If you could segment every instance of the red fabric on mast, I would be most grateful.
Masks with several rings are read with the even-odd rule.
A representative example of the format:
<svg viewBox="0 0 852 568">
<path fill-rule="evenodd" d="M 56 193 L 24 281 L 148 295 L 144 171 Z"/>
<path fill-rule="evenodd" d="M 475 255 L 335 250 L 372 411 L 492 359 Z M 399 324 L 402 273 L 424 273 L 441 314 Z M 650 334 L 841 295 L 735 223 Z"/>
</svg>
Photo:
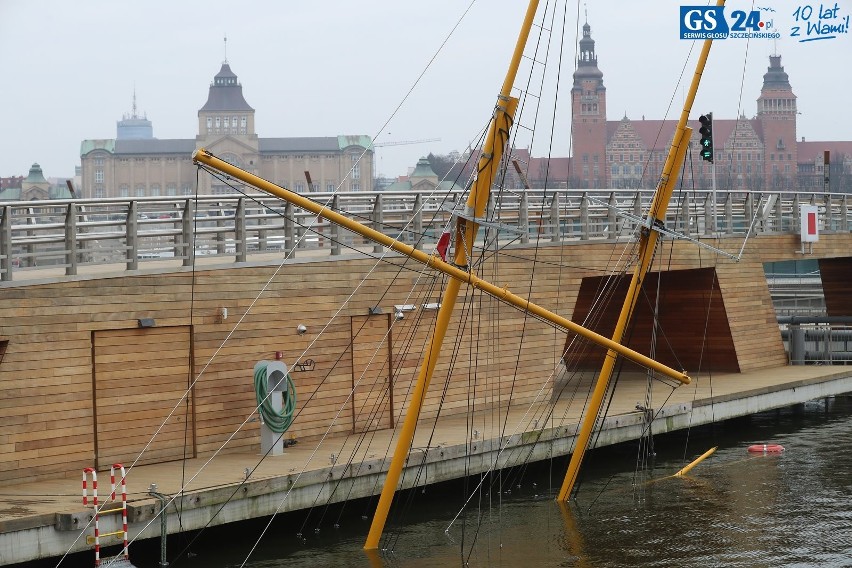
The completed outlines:
<svg viewBox="0 0 852 568">
<path fill-rule="evenodd" d="M 446 261 L 446 254 L 448 250 L 450 239 L 450 232 L 444 231 L 438 241 L 436 247 L 436 249 L 440 256 L 443 261 Z"/>
</svg>

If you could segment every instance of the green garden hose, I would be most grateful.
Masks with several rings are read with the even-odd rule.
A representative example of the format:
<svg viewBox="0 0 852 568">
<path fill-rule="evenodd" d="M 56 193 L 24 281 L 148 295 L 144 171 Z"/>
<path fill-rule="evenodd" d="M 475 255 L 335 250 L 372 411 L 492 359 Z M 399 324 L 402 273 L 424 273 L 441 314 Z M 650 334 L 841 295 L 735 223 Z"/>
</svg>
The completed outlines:
<svg viewBox="0 0 852 568">
<path fill-rule="evenodd" d="M 296 388 L 288 372 L 286 376 L 286 388 L 283 392 L 283 402 L 281 412 L 276 411 L 273 407 L 268 391 L 267 368 L 266 364 L 261 364 L 256 366 L 254 377 L 254 384 L 259 412 L 264 423 L 273 433 L 284 434 L 291 425 L 294 418 L 296 406 Z"/>
</svg>

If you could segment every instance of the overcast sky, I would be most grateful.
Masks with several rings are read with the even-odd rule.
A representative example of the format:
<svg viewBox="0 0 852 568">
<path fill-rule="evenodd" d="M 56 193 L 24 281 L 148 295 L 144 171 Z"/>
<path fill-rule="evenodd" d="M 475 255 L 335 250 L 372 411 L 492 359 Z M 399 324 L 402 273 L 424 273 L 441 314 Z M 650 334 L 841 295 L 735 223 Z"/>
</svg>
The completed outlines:
<svg viewBox="0 0 852 568">
<path fill-rule="evenodd" d="M 115 138 L 116 121 L 131 110 L 134 86 L 139 110 L 152 121 L 156 138 L 195 138 L 198 110 L 206 101 L 209 85 L 225 57 L 223 37 L 227 35 L 227 59 L 243 86 L 245 98 L 256 111 L 256 131 L 262 137 L 368 135 L 380 143 L 432 139 L 441 141 L 376 148 L 378 173 L 399 176 L 422 155 L 464 150 L 490 116 L 527 3 L 519 0 L 441 0 L 418 2 L 407 0 L 278 0 L 234 1 L 0 0 L 0 47 L 2 134 L 0 176 L 25 175 L 33 162 L 40 162 L 47 177 L 71 177 L 78 162 L 81 139 Z M 730 39 L 715 42 L 692 116 L 711 110 L 717 118 L 753 117 L 769 56 L 776 48 L 799 100 L 798 136 L 813 140 L 852 140 L 852 115 L 847 108 L 852 88 L 852 36 L 847 30 L 834 39 L 800 42 L 790 34 L 796 8 L 808 5 L 784 0 L 730 0 L 725 11 L 761 9 L 761 19 L 772 20 L 782 37 L 778 41 Z M 685 80 L 677 84 L 694 42 L 679 39 L 679 1 L 587 0 L 588 18 L 605 83 L 609 119 L 677 118 L 700 45 L 694 47 Z M 566 31 L 561 33 L 562 15 L 556 15 L 542 103 L 537 119 L 530 101 L 520 122 L 529 127 L 538 122 L 535 139 L 522 130 L 518 145 L 531 145 L 533 155 L 569 155 L 570 91 L 577 33 L 584 20 L 584 4 L 569 3 Z M 458 26 L 399 112 L 385 124 L 457 22 Z M 841 0 L 832 23 L 843 24 L 852 12 L 852 0 Z M 516 85 L 530 83 L 530 65 L 524 65 Z M 560 88 L 555 89 L 560 47 L 563 54 Z M 538 94 L 539 66 L 534 67 L 531 91 Z M 818 20 L 819 2 L 812 4 L 811 22 Z M 535 59 L 545 61 L 543 46 Z"/>
</svg>

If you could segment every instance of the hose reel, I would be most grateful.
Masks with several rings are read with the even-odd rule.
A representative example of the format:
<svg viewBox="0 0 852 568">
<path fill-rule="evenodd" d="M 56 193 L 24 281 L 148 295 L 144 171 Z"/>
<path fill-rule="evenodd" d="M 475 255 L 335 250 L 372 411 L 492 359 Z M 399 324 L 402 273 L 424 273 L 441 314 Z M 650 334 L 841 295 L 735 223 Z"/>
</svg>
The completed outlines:
<svg viewBox="0 0 852 568">
<path fill-rule="evenodd" d="M 279 455 L 283 453 L 283 435 L 290 427 L 295 416 L 296 402 L 296 389 L 285 364 L 279 361 L 259 361 L 254 367 L 254 385 L 259 414 L 262 422 L 261 431 L 261 451 L 265 454 Z"/>
</svg>

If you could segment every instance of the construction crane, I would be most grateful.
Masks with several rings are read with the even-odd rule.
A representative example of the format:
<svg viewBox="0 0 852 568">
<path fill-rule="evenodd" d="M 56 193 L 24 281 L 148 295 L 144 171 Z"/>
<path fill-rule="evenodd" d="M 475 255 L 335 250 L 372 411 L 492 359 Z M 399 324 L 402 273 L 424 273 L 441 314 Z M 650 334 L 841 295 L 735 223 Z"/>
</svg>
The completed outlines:
<svg viewBox="0 0 852 568">
<path fill-rule="evenodd" d="M 385 142 L 373 143 L 373 147 L 382 147 L 391 146 L 406 145 L 427 143 L 434 142 L 439 142 L 442 140 L 439 138 L 432 138 L 430 139 L 425 139 L 402 141 L 397 141 Z"/>
</svg>

